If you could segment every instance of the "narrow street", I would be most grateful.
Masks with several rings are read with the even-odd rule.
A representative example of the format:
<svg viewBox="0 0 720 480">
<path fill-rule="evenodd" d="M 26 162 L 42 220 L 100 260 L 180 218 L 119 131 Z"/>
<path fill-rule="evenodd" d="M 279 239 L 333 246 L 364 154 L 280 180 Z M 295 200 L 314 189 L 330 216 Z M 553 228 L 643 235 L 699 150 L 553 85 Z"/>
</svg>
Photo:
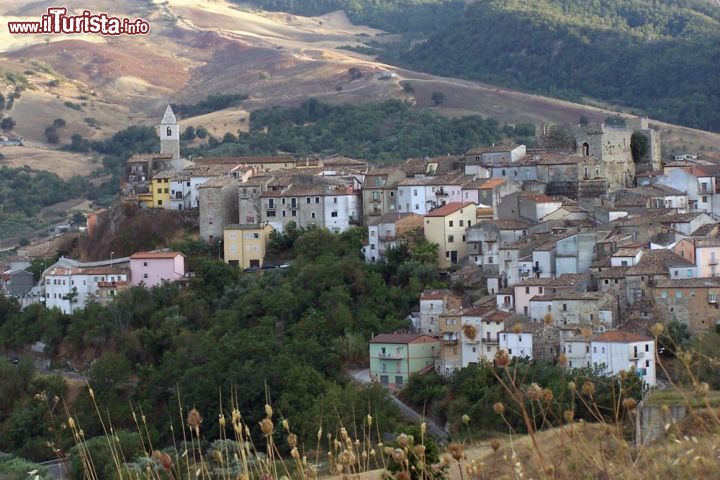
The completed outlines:
<svg viewBox="0 0 720 480">
<path fill-rule="evenodd" d="M 390 398 L 398 407 L 401 413 L 408 419 L 419 425 L 423 420 L 426 424 L 428 433 L 437 441 L 441 443 L 447 443 L 449 439 L 449 434 L 445 429 L 432 420 L 427 418 L 402 401 L 395 395 L 391 391 Z M 362 385 L 371 383 L 368 369 L 362 370 L 353 370 L 347 372 L 352 378 L 356 382 Z"/>
</svg>

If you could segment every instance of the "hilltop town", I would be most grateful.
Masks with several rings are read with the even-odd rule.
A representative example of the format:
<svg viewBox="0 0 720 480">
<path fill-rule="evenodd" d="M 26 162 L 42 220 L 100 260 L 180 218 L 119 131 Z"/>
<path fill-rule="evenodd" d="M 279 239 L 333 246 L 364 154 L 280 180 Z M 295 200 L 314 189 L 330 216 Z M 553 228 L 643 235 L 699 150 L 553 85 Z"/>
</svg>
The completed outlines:
<svg viewBox="0 0 720 480">
<path fill-rule="evenodd" d="M 633 374 L 641 399 L 666 388 L 670 379 L 657 362 L 670 344 L 659 342 L 656 324 L 682 334 L 682 340 L 719 330 L 720 260 L 720 161 L 689 154 L 662 157 L 660 133 L 639 117 L 622 126 L 584 123 L 571 128 L 572 145 L 561 148 L 529 148 L 519 143 L 470 148 L 465 154 L 404 159 L 399 165 L 378 167 L 369 161 L 340 155 L 316 156 L 183 157 L 180 139 L 181 122 L 168 105 L 159 124 L 159 153 L 133 155 L 127 162 L 120 195 L 115 206 L 90 213 L 79 235 L 87 245 L 97 241 L 100 231 L 118 230 L 112 211 L 123 206 L 180 217 L 194 226 L 191 243 L 205 261 L 173 245 L 90 261 L 62 256 L 45 265 L 47 255 L 33 244 L 21 247 L 0 269 L 0 293 L 15 304 L 20 319 L 27 312 L 51 311 L 71 336 L 75 318 L 91 322 L 72 349 L 56 336 L 53 342 L 40 332 L 24 337 L 35 342 L 30 351 L 14 339 L 15 356 L 35 355 L 35 363 L 64 361 L 92 377 L 96 360 L 105 358 L 107 346 L 131 324 L 142 325 L 148 320 L 131 315 L 127 319 L 112 306 L 148 293 L 181 299 L 184 291 L 214 288 L 204 308 L 214 312 L 239 281 L 263 285 L 269 295 L 292 295 L 276 276 L 295 269 L 293 255 L 308 254 L 304 268 L 323 263 L 322 254 L 341 251 L 336 242 L 357 238 L 356 251 L 342 254 L 365 264 L 370 271 L 392 278 L 405 268 L 419 268 L 405 284 L 383 279 L 387 291 L 400 287 L 406 296 L 424 278 L 410 308 L 393 306 L 380 317 L 356 318 L 363 335 L 354 336 L 347 326 L 345 299 L 318 296 L 319 305 L 337 325 L 322 327 L 348 344 L 337 350 L 355 380 L 396 394 L 423 375 L 454 379 L 467 369 L 502 361 L 532 362 L 612 378 Z M 105 323 L 103 334 L 90 327 L 94 316 L 106 311 L 117 317 L 119 331 Z M 364 292 L 358 308 L 381 299 Z M 273 313 L 279 331 L 289 314 Z M 296 251 L 304 236 L 313 239 L 302 244 L 313 252 Z M 336 278 L 323 278 L 330 293 Z M 337 280 L 359 289 L 355 279 Z M 212 262 L 226 265 L 212 274 Z M 441 439 L 447 427 L 437 427 Z M 647 441 L 658 435 L 644 432 Z"/>
<path fill-rule="evenodd" d="M 369 263 L 382 263 L 399 250 L 421 242 L 434 246 L 436 264 L 454 284 L 462 285 L 463 295 L 450 290 L 426 289 L 418 299 L 411 327 L 400 333 L 382 332 L 370 341 L 370 379 L 392 388 L 402 388 L 411 374 L 433 369 L 446 376 L 473 363 L 492 361 L 500 348 L 512 357 L 560 360 L 569 368 L 604 364 L 609 374 L 634 369 L 649 388 L 656 385 L 655 346 L 648 328 L 656 322 L 679 322 L 692 334 L 718 329 L 718 319 L 720 228 L 720 164 L 690 154 L 662 159 L 659 133 L 641 118 L 622 126 L 588 124 L 573 128 L 575 147 L 569 152 L 507 144 L 469 150 L 463 155 L 407 159 L 396 167 L 376 167 L 367 161 L 341 156 L 299 158 L 293 155 L 183 158 L 180 151 L 180 124 L 169 105 L 160 121 L 160 151 L 156 154 L 138 154 L 128 159 L 120 202 L 196 215 L 199 237 L 218 252 L 218 258 L 248 274 L 290 265 L 267 261 L 268 244 L 273 236 L 291 230 L 319 228 L 338 234 L 356 228 L 366 232 L 360 255 Z M 167 282 L 189 283 L 183 253 L 165 249 L 87 263 L 63 257 L 45 268 L 37 285 L 27 270 L 31 261 L 26 247 L 24 256 L 11 257 L 2 274 L 1 291 L 26 306 L 37 303 L 70 315 L 94 301 L 105 304 L 133 285 L 148 288 Z M 90 239 L 108 212 L 104 209 L 89 215 L 86 234 Z M 406 354 L 418 341 L 426 352 L 422 362 L 405 363 Z M 637 134 L 645 140 L 640 156 L 630 148 Z"/>
</svg>

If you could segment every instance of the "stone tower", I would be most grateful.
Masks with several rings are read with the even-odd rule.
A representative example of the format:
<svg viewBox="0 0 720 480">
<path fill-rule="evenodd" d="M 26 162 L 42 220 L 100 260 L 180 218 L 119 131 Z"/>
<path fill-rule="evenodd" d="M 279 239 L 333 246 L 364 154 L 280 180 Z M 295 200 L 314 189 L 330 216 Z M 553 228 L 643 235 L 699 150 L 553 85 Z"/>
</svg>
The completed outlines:
<svg viewBox="0 0 720 480">
<path fill-rule="evenodd" d="M 173 159 L 176 160 L 180 158 L 180 149 L 179 126 L 170 105 L 168 105 L 161 121 L 160 128 L 160 137 L 161 145 L 160 152 L 163 154 L 171 154 Z"/>
</svg>

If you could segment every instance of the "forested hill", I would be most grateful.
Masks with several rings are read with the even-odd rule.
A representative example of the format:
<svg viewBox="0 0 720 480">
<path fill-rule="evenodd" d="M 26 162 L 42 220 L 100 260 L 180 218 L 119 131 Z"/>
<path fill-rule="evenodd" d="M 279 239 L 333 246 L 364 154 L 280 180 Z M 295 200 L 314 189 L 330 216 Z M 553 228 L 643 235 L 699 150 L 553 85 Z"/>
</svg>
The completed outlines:
<svg viewBox="0 0 720 480">
<path fill-rule="evenodd" d="M 251 4 L 271 10 L 282 10 L 304 15 L 317 15 L 343 8 L 352 21 L 405 35 L 405 43 L 391 47 L 368 40 L 386 62 L 446 76 L 471 79 L 577 101 L 590 98 L 631 107 L 636 111 L 665 121 L 720 132 L 720 7 L 708 0 L 486 0 L 466 3 L 452 0 L 252 0 Z"/>
<path fill-rule="evenodd" d="M 489 0 L 470 4 L 463 15 L 432 35 L 425 43 L 417 45 L 402 57 L 415 68 L 445 75 L 476 79 L 572 99 L 586 96 L 630 106 L 659 119 L 703 129 L 720 131 L 720 9 L 707 2 L 688 0 Z"/>
</svg>

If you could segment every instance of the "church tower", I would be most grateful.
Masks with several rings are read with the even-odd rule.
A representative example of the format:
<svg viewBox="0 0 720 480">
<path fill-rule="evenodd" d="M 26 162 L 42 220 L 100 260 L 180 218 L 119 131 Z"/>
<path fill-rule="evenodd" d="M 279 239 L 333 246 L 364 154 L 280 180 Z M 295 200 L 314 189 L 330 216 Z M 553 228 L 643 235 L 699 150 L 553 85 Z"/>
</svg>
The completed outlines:
<svg viewBox="0 0 720 480">
<path fill-rule="evenodd" d="M 163 154 L 171 154 L 175 160 L 180 158 L 180 149 L 179 126 L 170 105 L 168 105 L 162 119 L 160 126 L 160 137 L 161 145 L 160 152 Z"/>
</svg>

